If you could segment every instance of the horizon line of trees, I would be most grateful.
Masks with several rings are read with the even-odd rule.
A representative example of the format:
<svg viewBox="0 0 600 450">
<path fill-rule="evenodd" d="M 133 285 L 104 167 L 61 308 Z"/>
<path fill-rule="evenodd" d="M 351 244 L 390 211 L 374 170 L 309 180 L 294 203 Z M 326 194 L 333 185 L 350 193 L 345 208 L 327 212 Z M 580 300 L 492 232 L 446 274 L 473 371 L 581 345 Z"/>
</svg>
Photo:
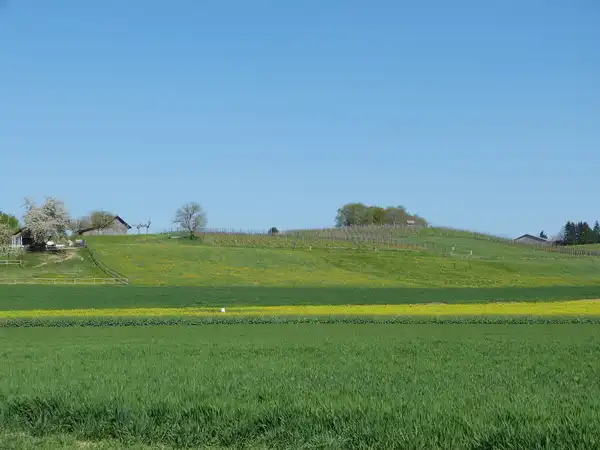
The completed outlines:
<svg viewBox="0 0 600 450">
<path fill-rule="evenodd" d="M 411 220 L 413 225 L 426 227 L 428 223 L 425 219 L 415 214 L 411 214 L 402 206 L 390 207 L 372 206 L 354 202 L 346 204 L 338 209 L 335 221 L 335 227 L 345 227 L 375 225 L 407 225 Z"/>
<path fill-rule="evenodd" d="M 592 228 L 587 222 L 574 222 L 568 221 L 563 228 L 559 236 L 559 240 L 557 243 L 560 245 L 575 245 L 596 244 L 600 244 L 600 224 L 597 220 Z"/>
</svg>

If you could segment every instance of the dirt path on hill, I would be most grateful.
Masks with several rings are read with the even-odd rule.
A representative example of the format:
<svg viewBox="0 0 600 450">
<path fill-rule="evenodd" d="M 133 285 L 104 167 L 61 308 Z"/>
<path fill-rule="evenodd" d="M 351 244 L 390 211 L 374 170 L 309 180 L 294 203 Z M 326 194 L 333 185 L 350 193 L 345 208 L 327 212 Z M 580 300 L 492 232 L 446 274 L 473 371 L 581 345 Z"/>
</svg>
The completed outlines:
<svg viewBox="0 0 600 450">
<path fill-rule="evenodd" d="M 59 258 L 53 258 L 53 254 L 49 257 L 53 259 L 51 259 L 47 261 L 42 262 L 37 265 L 31 267 L 33 268 L 38 268 L 46 266 L 52 264 L 61 264 L 65 262 L 75 258 L 78 257 L 82 260 L 84 259 L 82 257 L 78 255 L 78 251 L 76 250 L 72 250 L 74 251 L 67 251 L 63 258 L 57 257 Z"/>
</svg>

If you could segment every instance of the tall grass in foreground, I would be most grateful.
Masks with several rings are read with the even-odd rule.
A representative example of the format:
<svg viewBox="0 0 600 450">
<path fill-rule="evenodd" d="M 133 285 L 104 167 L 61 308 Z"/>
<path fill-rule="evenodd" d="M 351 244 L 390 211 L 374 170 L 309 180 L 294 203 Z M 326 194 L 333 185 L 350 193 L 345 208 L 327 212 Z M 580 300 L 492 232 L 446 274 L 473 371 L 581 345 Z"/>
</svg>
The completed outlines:
<svg viewBox="0 0 600 450">
<path fill-rule="evenodd" d="M 64 433 L 84 441 L 115 439 L 122 443 L 166 444 L 174 447 L 293 448 L 392 448 L 513 449 L 600 448 L 600 381 L 597 375 L 597 356 L 600 349 L 600 325 L 303 325 L 116 328 L 0 329 L 2 364 L 0 368 L 0 433 L 21 433 L 41 437 Z"/>
</svg>

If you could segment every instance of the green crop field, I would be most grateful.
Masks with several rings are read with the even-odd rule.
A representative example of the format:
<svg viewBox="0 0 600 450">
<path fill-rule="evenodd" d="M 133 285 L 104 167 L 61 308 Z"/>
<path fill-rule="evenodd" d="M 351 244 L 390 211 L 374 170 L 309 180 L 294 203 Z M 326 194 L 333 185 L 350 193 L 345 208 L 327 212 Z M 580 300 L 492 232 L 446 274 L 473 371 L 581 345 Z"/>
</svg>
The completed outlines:
<svg viewBox="0 0 600 450">
<path fill-rule="evenodd" d="M 105 442 L 107 446 L 136 444 L 149 446 L 233 448 L 344 448 L 511 449 L 600 448 L 600 383 L 597 373 L 597 356 L 600 351 L 600 325 L 239 325 L 231 327 L 211 325 L 198 327 L 0 329 L 2 363 L 0 367 L 0 447 L 5 448 L 12 442 L 73 443 Z"/>
<path fill-rule="evenodd" d="M 216 245 L 215 241 L 220 235 L 213 235 L 210 240 L 190 242 L 184 239 L 169 239 L 165 235 L 143 236 L 96 237 L 88 240 L 105 264 L 131 279 L 134 284 L 147 285 L 248 286 L 281 286 L 324 287 L 339 286 L 372 287 L 431 287 L 590 286 L 600 284 L 600 258 L 534 250 L 528 247 L 474 238 L 465 233 L 463 238 L 453 236 L 434 236 L 414 237 L 423 243 L 436 242 L 436 248 L 449 251 L 434 251 L 423 247 L 403 248 L 375 248 L 368 246 L 353 248 L 327 247 L 322 240 L 315 240 L 310 248 L 306 245 L 295 249 L 287 247 L 270 247 L 259 242 L 269 240 L 269 236 L 254 236 L 239 237 L 236 245 Z M 228 234 L 222 239 L 234 239 Z M 456 255 L 450 254 L 454 247 Z"/>
<path fill-rule="evenodd" d="M 256 306 L 354 305 L 391 305 L 414 304 L 474 304 L 496 302 L 544 302 L 586 299 L 600 299 L 600 285 L 590 286 L 569 286 L 486 288 L 379 288 L 375 289 L 344 287 L 321 288 L 317 287 L 231 287 L 157 286 L 153 287 L 137 286 L 40 286 L 0 285 L 0 311 L 102 308 L 175 308 L 198 307 L 210 308 Z"/>
</svg>

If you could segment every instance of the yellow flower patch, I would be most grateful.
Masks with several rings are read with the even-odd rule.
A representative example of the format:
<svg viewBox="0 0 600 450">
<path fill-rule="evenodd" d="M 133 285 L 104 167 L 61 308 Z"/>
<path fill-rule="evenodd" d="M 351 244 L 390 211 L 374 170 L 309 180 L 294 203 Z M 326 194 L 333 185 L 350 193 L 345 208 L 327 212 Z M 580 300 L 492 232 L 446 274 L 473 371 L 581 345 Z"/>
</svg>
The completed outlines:
<svg viewBox="0 0 600 450">
<path fill-rule="evenodd" d="M 201 317 L 220 316 L 491 316 L 600 316 L 600 300 L 579 300 L 575 301 L 547 302 L 511 302 L 476 304 L 415 304 L 393 305 L 323 305 L 226 307 L 225 312 L 221 312 L 219 307 L 209 308 L 130 308 L 27 310 L 0 311 L 0 318 L 8 319 L 17 318 L 72 317 L 124 317 L 197 316 Z"/>
</svg>

